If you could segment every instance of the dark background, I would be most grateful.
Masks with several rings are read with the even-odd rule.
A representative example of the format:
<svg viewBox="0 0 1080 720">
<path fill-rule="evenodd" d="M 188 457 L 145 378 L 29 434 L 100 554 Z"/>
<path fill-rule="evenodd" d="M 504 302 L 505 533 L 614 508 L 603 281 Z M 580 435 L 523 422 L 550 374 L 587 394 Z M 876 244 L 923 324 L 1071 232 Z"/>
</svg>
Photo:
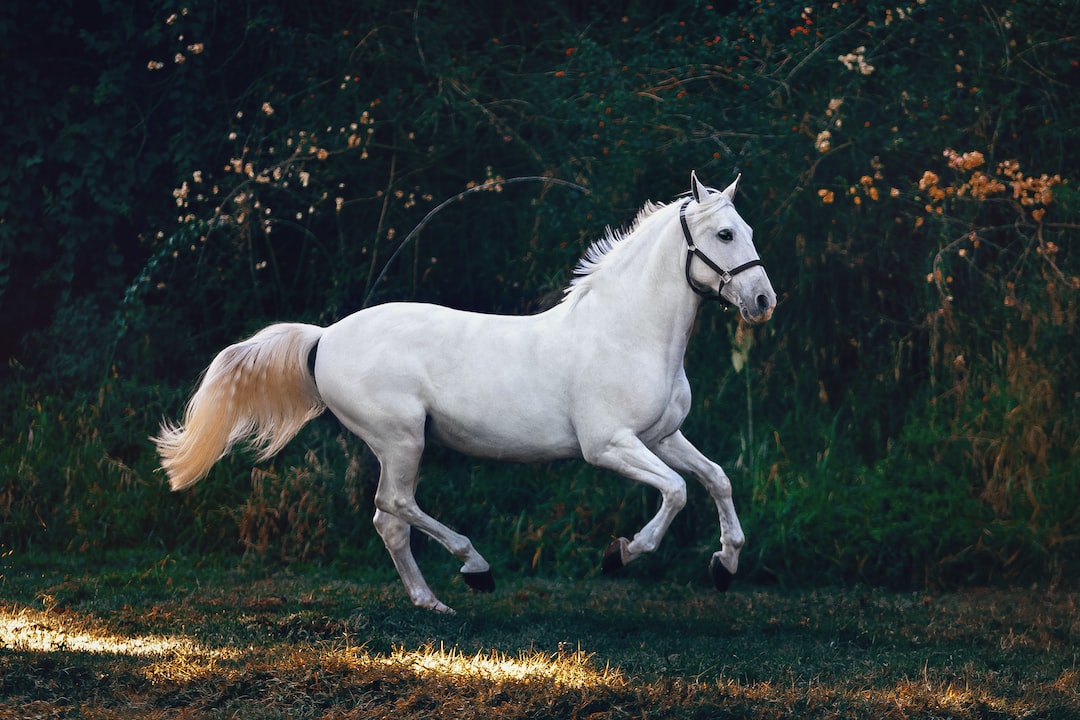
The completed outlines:
<svg viewBox="0 0 1080 720">
<path fill-rule="evenodd" d="M 719 188 L 743 172 L 738 199 L 781 300 L 772 323 L 750 331 L 716 307 L 705 307 L 686 361 L 696 398 L 685 432 L 731 474 L 748 539 L 743 569 L 764 582 L 862 581 L 898 586 L 1067 579 L 1078 558 L 1077 207 L 1078 11 L 1071 2 L 815 3 L 623 3 L 267 2 L 63 2 L 42 9 L 19 0 L 0 8 L 0 137 L 0 377 L 0 550 L 17 552 L 159 548 L 167 552 L 247 553 L 275 559 L 386 563 L 368 520 L 374 469 L 362 446 L 324 417 L 272 462 L 256 466 L 243 454 L 224 461 L 191 494 L 168 494 L 149 441 L 162 418 L 176 418 L 198 374 L 218 350 L 274 320 L 332 322 L 372 301 L 417 299 L 490 312 L 534 312 L 557 299 L 579 254 L 608 226 L 625 225 L 646 200 L 668 201 L 687 189 L 690 170 Z M 576 463 L 523 467 L 481 463 L 434 450 L 425 466 L 420 502 L 518 572 L 589 573 L 610 536 L 636 531 L 656 504 L 651 492 Z M 718 533 L 713 505 L 698 488 L 647 571 L 697 578 Z M 373 287 L 390 254 L 432 208 L 475 182 L 546 175 L 580 184 L 590 193 L 532 181 L 472 194 L 442 210 Z M 950 162 L 945 151 L 982 154 Z"/>
</svg>

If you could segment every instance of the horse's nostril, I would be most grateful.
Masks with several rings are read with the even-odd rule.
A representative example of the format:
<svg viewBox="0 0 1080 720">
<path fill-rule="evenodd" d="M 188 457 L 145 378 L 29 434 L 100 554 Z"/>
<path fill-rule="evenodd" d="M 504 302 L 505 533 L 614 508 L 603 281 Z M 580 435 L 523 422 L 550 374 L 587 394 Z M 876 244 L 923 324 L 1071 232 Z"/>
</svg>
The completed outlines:
<svg viewBox="0 0 1080 720">
<path fill-rule="evenodd" d="M 757 307 L 760 312 L 765 312 L 769 307 L 769 301 L 768 297 L 764 294 L 757 295 Z"/>
</svg>

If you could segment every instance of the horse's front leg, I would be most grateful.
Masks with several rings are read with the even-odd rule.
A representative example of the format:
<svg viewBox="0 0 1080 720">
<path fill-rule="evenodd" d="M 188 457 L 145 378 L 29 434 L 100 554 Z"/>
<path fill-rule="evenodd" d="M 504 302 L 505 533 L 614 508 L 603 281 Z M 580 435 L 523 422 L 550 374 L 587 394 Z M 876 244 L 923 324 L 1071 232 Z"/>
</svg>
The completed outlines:
<svg viewBox="0 0 1080 720">
<path fill-rule="evenodd" d="M 621 567 L 645 553 L 655 551 L 674 518 L 686 503 L 686 485 L 682 478 L 643 444 L 638 437 L 628 430 L 617 435 L 602 446 L 585 453 L 585 459 L 593 465 L 613 470 L 626 477 L 656 487 L 661 493 L 661 506 L 653 518 L 630 540 L 619 538 L 608 549 L 604 556 L 603 571 L 609 572 Z"/>
<path fill-rule="evenodd" d="M 674 469 L 694 475 L 708 491 L 717 505 L 721 530 L 721 549 L 713 555 L 710 565 L 710 573 L 717 589 L 723 591 L 728 588 L 738 568 L 739 554 L 746 540 L 732 501 L 732 487 L 729 479 L 720 466 L 706 457 L 678 431 L 659 442 L 654 449 L 658 456 Z"/>
</svg>

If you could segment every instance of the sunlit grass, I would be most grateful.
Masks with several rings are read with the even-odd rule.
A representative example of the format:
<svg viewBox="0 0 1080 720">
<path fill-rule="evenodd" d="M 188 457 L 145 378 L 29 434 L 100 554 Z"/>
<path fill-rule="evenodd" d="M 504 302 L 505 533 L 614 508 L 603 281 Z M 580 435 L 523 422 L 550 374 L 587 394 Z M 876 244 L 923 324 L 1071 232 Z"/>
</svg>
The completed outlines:
<svg viewBox="0 0 1080 720">
<path fill-rule="evenodd" d="M 163 635 L 151 635 L 128 637 L 117 635 L 95 627 L 84 618 L 66 614 L 60 615 L 23 608 L 0 610 L 0 647 L 11 650 L 41 652 L 79 652 L 113 654 L 136 656 L 157 656 L 176 653 L 223 657 L 226 653 L 219 650 L 211 651 L 188 638 Z"/>
<path fill-rule="evenodd" d="M 362 663 L 381 666 L 398 671 L 453 680 L 455 678 L 496 682 L 510 681 L 527 683 L 536 682 L 574 688 L 603 687 L 626 687 L 627 681 L 622 672 L 609 666 L 598 669 L 593 665 L 593 656 L 580 649 L 549 654 L 535 651 L 519 653 L 513 656 L 494 650 L 469 654 L 454 648 L 428 646 L 417 650 L 399 648 L 386 655 L 366 656 L 357 660 Z"/>
<path fill-rule="evenodd" d="M 56 614 L 24 608 L 0 610 L 0 649 L 41 655 L 83 653 L 144 659 L 150 662 L 141 667 L 141 675 L 152 684 L 220 681 L 234 674 L 235 670 L 222 664 L 222 660 L 236 660 L 241 654 L 234 649 L 209 648 L 189 637 L 162 634 L 125 636 L 107 631 L 88 618 L 72 613 Z"/>
</svg>

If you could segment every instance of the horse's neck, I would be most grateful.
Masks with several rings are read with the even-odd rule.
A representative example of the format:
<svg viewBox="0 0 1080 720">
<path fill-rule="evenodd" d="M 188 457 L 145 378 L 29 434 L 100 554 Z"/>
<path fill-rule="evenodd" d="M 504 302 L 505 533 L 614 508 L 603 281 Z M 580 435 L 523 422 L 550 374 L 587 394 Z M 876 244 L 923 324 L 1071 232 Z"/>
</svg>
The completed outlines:
<svg viewBox="0 0 1080 720">
<path fill-rule="evenodd" d="M 629 238 L 622 241 L 639 245 L 619 258 L 618 267 L 605 268 L 607 272 L 573 308 L 574 315 L 580 313 L 583 322 L 594 321 L 613 332 L 622 332 L 638 347 L 663 349 L 672 362 L 681 363 L 701 299 L 691 290 L 684 277 L 686 248 L 676 221 L 662 223 L 650 230 L 658 236 Z"/>
</svg>

